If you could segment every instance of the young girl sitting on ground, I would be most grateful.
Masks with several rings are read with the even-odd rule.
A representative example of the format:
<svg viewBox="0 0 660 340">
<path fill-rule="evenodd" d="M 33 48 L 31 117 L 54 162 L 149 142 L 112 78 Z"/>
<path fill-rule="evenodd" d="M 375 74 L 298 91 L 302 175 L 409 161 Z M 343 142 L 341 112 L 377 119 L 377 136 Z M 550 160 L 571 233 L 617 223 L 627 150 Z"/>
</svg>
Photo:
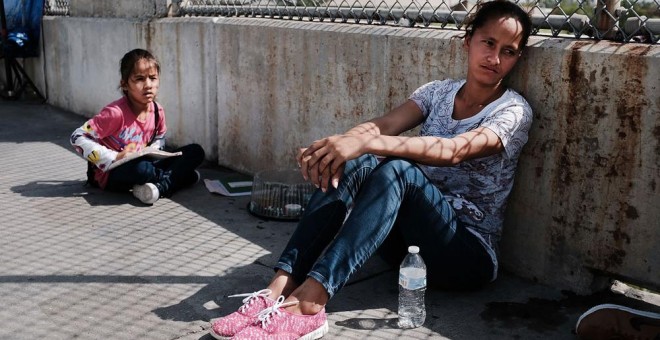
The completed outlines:
<svg viewBox="0 0 660 340">
<path fill-rule="evenodd" d="M 521 56 L 531 30 L 531 19 L 520 7 L 509 1 L 483 2 L 467 23 L 464 41 L 468 66 L 466 79 L 433 81 L 417 89 L 405 103 L 381 117 L 356 126 L 344 134 L 331 136 L 314 142 L 297 156 L 303 175 L 319 188 L 311 199 L 295 231 L 277 263 L 275 276 L 266 289 L 247 295 L 243 306 L 236 312 L 212 322 L 211 334 L 218 339 L 317 339 L 329 331 L 324 306 L 378 248 L 395 266 L 401 262 L 409 245 L 417 245 L 427 266 L 429 287 L 475 288 L 493 281 L 497 274 L 497 244 L 501 234 L 505 203 L 513 185 L 515 168 L 532 122 L 532 111 L 525 99 L 501 82 Z M 399 134 L 421 124 L 420 137 L 404 137 Z M 386 157 L 381 163 L 374 155 Z"/>
<path fill-rule="evenodd" d="M 178 190 L 197 182 L 201 176 L 195 169 L 204 161 L 204 152 L 200 145 L 191 144 L 178 149 L 183 155 L 156 160 L 145 157 L 137 158 L 110 170 L 107 169 L 112 163 L 141 150 L 148 146 L 159 149 L 165 146 L 166 121 L 164 111 L 155 101 L 159 88 L 160 66 L 156 58 L 148 51 L 141 49 L 134 49 L 123 56 L 120 65 L 121 82 L 120 87 L 124 95 L 119 99 L 105 106 L 101 112 L 73 132 L 70 142 L 81 156 L 90 162 L 88 170 L 88 183 L 106 190 L 127 192 L 132 189 L 133 195 L 145 204 L 153 204 L 161 197 L 169 197 Z"/>
</svg>

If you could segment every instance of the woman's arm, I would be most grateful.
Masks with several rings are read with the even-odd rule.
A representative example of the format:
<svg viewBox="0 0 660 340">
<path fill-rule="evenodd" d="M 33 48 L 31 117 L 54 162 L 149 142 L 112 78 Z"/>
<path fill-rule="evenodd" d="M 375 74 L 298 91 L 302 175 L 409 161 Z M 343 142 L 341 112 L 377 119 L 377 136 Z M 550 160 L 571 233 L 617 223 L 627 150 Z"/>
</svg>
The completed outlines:
<svg viewBox="0 0 660 340">
<path fill-rule="evenodd" d="M 365 153 L 371 153 L 382 156 L 392 156 L 410 159 L 418 163 L 434 166 L 453 166 L 467 160 L 489 156 L 503 151 L 504 147 L 498 135 L 489 128 L 482 127 L 469 131 L 452 138 L 444 138 L 428 136 L 411 137 L 395 136 L 372 136 L 364 141 L 364 147 Z"/>
<path fill-rule="evenodd" d="M 397 135 L 422 123 L 425 118 L 418 106 L 413 101 L 409 100 L 381 117 L 370 120 L 351 129 L 344 134 L 327 137 L 316 141 L 306 149 L 302 149 L 297 158 L 301 167 L 301 171 L 304 177 L 323 189 L 326 189 L 328 181 L 332 178 L 332 182 L 335 187 L 343 171 L 343 166 L 346 161 L 360 156 L 368 152 L 365 148 L 372 137 L 387 135 Z"/>
<path fill-rule="evenodd" d="M 381 135 L 398 135 L 415 127 L 423 122 L 425 118 L 416 103 L 410 100 L 409 100 L 384 115 L 361 124 L 347 131 L 345 134 L 350 135 L 362 134 Z"/>
<path fill-rule="evenodd" d="M 436 166 L 452 166 L 467 160 L 489 156 L 503 151 L 504 147 L 499 136 L 489 128 L 482 127 L 464 133 L 452 138 L 445 138 L 429 136 L 407 137 L 397 135 L 423 122 L 424 118 L 420 110 L 414 102 L 409 101 L 384 116 L 359 125 L 342 135 L 331 136 L 315 142 L 300 154 L 299 160 L 304 177 L 323 189 L 327 189 L 329 180 L 335 188 L 343 172 L 343 165 L 347 161 L 368 153 L 386 157 L 392 156 L 409 159 L 421 164 Z"/>
<path fill-rule="evenodd" d="M 313 153 L 306 158 L 309 163 L 319 164 L 316 168 L 324 168 L 319 172 L 309 171 L 308 177 L 315 184 L 323 189 L 327 189 L 328 179 L 336 187 L 343 171 L 343 166 L 346 161 L 368 153 L 386 157 L 399 157 L 409 159 L 418 163 L 434 166 L 452 166 L 467 160 L 489 156 L 503 151 L 504 147 L 498 135 L 488 128 L 481 127 L 452 138 L 446 138 L 427 136 L 412 137 L 364 134 L 356 135 L 337 135 L 328 137 L 320 141 L 325 144 L 318 153 Z"/>
</svg>

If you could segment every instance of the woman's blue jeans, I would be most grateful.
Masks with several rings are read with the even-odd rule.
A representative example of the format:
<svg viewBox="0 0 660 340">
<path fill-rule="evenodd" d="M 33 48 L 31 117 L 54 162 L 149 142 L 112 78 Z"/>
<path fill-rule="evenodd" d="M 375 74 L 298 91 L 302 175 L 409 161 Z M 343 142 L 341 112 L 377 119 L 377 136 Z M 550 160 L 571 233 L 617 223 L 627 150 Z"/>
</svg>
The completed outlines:
<svg viewBox="0 0 660 340">
<path fill-rule="evenodd" d="M 111 191 L 125 192 L 131 189 L 134 185 L 138 184 L 153 183 L 158 187 L 161 196 L 168 197 L 180 189 L 195 183 L 197 179 L 197 175 L 193 172 L 203 162 L 205 155 L 202 147 L 197 144 L 190 144 L 173 151 L 182 151 L 182 156 L 171 157 L 158 160 L 151 160 L 145 157 L 138 158 L 111 170 L 105 189 Z"/>
<path fill-rule="evenodd" d="M 429 287 L 469 289 L 481 286 L 493 280 L 496 272 L 496 260 L 493 252 L 458 220 L 454 211 L 441 192 L 434 186 L 417 165 L 405 159 L 389 158 L 379 163 L 374 155 L 366 155 L 347 163 L 337 189 L 330 187 L 325 193 L 318 189 L 313 195 L 295 231 L 275 267 L 289 273 L 297 283 L 302 283 L 308 276 L 321 283 L 331 298 L 350 278 L 380 247 L 380 253 L 391 263 L 398 266 L 407 252 L 408 245 L 417 245 L 426 264 Z"/>
</svg>

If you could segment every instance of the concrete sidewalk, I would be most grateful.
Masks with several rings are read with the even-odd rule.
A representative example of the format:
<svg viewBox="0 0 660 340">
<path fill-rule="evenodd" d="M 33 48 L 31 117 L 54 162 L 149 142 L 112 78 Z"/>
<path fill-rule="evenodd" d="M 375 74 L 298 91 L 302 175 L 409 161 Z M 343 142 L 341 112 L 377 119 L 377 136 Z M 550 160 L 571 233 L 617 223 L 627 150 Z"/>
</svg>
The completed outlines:
<svg viewBox="0 0 660 340">
<path fill-rule="evenodd" d="M 249 197 L 231 198 L 210 194 L 201 183 L 168 199 L 162 199 L 152 206 L 145 206 L 128 194 L 105 193 L 85 186 L 85 162 L 74 153 L 68 142 L 69 134 L 86 119 L 49 106 L 24 102 L 0 102 L 0 334 L 1 339 L 208 339 L 209 320 L 233 312 L 241 303 L 240 298 L 225 298 L 230 294 L 250 292 L 263 288 L 272 274 L 271 267 L 295 227 L 295 223 L 260 220 L 246 212 Z M 596 303 L 615 302 L 619 298 L 605 294 L 587 297 L 578 297 L 503 274 L 497 281 L 483 290 L 466 293 L 428 291 L 427 296 L 427 320 L 424 327 L 412 330 L 396 329 L 397 289 L 397 272 L 387 268 L 375 258 L 328 305 L 330 332 L 325 339 L 383 339 L 398 338 L 421 339 L 573 339 L 572 329 L 580 313 Z M 225 170 L 211 165 L 201 169 L 203 178 L 212 178 Z"/>
</svg>

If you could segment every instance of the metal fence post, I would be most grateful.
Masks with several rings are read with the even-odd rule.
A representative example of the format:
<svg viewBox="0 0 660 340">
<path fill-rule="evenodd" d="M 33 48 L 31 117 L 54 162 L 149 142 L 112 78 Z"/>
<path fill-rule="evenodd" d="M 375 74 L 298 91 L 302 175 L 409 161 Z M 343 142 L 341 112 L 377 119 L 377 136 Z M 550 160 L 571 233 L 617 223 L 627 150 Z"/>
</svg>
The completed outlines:
<svg viewBox="0 0 660 340">
<path fill-rule="evenodd" d="M 614 39 L 618 31 L 616 24 L 618 20 L 619 13 L 618 9 L 620 6 L 621 0 L 597 0 L 597 5 L 594 19 L 596 20 L 596 27 L 598 31 L 598 38 L 603 39 Z"/>
<path fill-rule="evenodd" d="M 170 17 L 175 17 L 179 16 L 179 10 L 180 0 L 167 0 L 167 4 L 168 12 L 167 16 Z"/>
</svg>

